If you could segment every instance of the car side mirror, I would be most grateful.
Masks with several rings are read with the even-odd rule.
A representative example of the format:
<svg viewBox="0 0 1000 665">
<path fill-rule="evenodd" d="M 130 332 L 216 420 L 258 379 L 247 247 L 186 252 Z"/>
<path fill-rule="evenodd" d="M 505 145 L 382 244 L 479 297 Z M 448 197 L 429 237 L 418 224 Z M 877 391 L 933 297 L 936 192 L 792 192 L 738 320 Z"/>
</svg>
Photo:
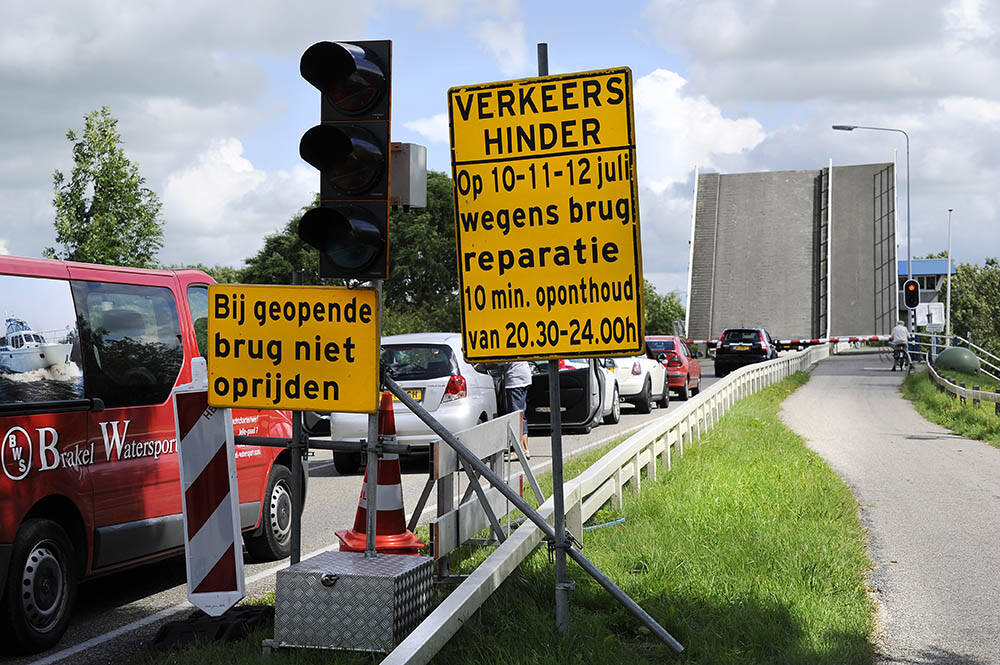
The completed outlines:
<svg viewBox="0 0 1000 665">
<path fill-rule="evenodd" d="M 661 363 L 665 362 L 667 360 L 667 356 L 665 353 L 661 353 L 657 355 L 657 360 Z"/>
<path fill-rule="evenodd" d="M 605 362 L 605 366 L 609 369 L 613 369 L 617 366 L 614 360 L 610 358 L 607 358 Z"/>
</svg>

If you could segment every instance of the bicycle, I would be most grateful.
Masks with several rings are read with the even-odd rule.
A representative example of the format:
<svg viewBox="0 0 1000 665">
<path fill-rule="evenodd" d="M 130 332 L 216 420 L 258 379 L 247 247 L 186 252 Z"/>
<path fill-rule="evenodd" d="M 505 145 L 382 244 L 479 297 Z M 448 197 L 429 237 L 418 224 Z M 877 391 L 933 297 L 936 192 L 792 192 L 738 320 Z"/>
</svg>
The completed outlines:
<svg viewBox="0 0 1000 665">
<path fill-rule="evenodd" d="M 907 374 L 911 374 L 914 369 L 911 357 L 905 345 L 901 344 L 894 345 L 892 355 L 892 367 L 890 371 L 894 371 L 897 369 L 902 370 L 905 364 Z"/>
</svg>

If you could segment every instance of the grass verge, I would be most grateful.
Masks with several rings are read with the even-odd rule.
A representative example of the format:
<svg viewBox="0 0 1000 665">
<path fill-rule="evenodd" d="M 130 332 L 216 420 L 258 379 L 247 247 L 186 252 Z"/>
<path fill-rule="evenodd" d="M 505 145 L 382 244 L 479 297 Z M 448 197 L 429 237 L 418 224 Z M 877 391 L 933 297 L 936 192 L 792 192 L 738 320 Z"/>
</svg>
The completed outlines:
<svg viewBox="0 0 1000 665">
<path fill-rule="evenodd" d="M 600 510 L 591 521 L 600 524 L 624 517 L 624 524 L 586 532 L 584 553 L 687 647 L 679 663 L 741 664 L 746 663 L 871 664 L 873 614 L 863 578 L 868 566 L 855 500 L 840 478 L 776 417 L 780 401 L 809 378 L 802 372 L 737 404 L 710 433 L 675 460 L 672 473 L 661 473 L 657 483 L 644 483 L 642 494 L 628 494 L 622 511 Z M 570 595 L 570 629 L 565 636 L 554 631 L 552 566 L 543 547 L 530 556 L 433 660 L 436 664 L 605 664 L 672 662 L 671 652 L 573 563 L 569 571 L 577 587 Z M 212 647 L 147 657 L 139 662 L 203 665 L 267 662 L 259 655 L 260 634 L 228 650 Z M 377 663 L 379 656 L 301 651 L 279 660 L 290 663 Z M 576 475 L 602 454 L 598 452 L 567 464 L 566 477 Z"/>
<path fill-rule="evenodd" d="M 982 402 L 978 408 L 969 399 L 964 406 L 957 398 L 953 399 L 946 393 L 940 392 L 930 380 L 927 370 L 905 378 L 903 385 L 903 396 L 913 402 L 918 412 L 929 420 L 965 437 L 985 441 L 996 447 L 1000 447 L 1000 418 L 995 415 L 993 403 Z M 996 382 L 986 375 L 975 376 L 949 370 L 947 376 L 952 382 L 958 384 L 964 383 L 968 389 L 977 384 L 984 390 L 991 391 L 999 387 Z"/>
</svg>

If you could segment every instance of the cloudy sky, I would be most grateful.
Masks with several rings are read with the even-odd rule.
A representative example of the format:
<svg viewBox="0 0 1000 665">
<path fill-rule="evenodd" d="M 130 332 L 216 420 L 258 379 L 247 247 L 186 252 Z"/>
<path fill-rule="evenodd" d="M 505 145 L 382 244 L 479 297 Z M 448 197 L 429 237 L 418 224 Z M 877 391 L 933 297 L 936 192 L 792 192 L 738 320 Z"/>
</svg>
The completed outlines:
<svg viewBox="0 0 1000 665">
<path fill-rule="evenodd" d="M 451 86 L 531 76 L 536 72 L 536 43 L 548 42 L 551 74 L 629 65 L 634 77 L 644 271 L 660 290 L 685 294 L 694 168 L 730 173 L 878 162 L 899 158 L 900 256 L 905 256 L 905 143 L 902 135 L 888 132 L 832 132 L 832 123 L 902 128 L 910 135 L 913 256 L 946 248 L 948 208 L 954 208 L 954 256 L 977 264 L 1000 253 L 997 187 L 1000 164 L 1000 59 L 997 3 L 975 0 L 846 0 L 821 4 L 791 0 L 659 0 L 645 1 L 387 0 L 349 3 L 338 0 L 186 0 L 182 3 L 126 2 L 122 0 L 51 0 L 40 3 L 0 1 L 0 252 L 33 257 L 54 244 L 52 171 L 73 169 L 67 129 L 81 129 L 85 114 L 106 104 L 118 119 L 125 150 L 162 201 L 166 230 L 161 262 L 237 266 L 260 248 L 263 236 L 282 227 L 318 190 L 318 174 L 298 158 L 298 140 L 318 119 L 318 92 L 298 76 L 298 61 L 303 49 L 320 40 L 393 39 L 393 140 L 426 144 L 430 168 L 449 173 L 446 92 Z"/>
</svg>

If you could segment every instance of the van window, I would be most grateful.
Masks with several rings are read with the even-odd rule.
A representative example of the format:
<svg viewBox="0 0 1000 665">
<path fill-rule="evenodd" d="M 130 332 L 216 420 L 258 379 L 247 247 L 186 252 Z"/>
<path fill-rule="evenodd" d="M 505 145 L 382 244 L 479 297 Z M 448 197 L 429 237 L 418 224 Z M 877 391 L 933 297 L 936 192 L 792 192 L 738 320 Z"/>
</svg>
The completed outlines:
<svg viewBox="0 0 1000 665">
<path fill-rule="evenodd" d="M 169 288 L 95 282 L 72 281 L 72 286 L 81 337 L 86 397 L 100 397 L 107 407 L 159 404 L 166 401 L 178 375 L 183 361 L 180 324 L 173 294 Z"/>
<path fill-rule="evenodd" d="M 2 296 L 0 326 L 0 406 L 24 403 L 78 399 L 83 397 L 83 378 L 74 307 L 69 284 L 66 280 L 14 275 L 0 275 L 0 292 Z"/>
<path fill-rule="evenodd" d="M 207 358 L 208 344 L 208 286 L 200 284 L 189 285 L 187 292 L 187 297 L 197 343 L 199 355 Z"/>
</svg>

